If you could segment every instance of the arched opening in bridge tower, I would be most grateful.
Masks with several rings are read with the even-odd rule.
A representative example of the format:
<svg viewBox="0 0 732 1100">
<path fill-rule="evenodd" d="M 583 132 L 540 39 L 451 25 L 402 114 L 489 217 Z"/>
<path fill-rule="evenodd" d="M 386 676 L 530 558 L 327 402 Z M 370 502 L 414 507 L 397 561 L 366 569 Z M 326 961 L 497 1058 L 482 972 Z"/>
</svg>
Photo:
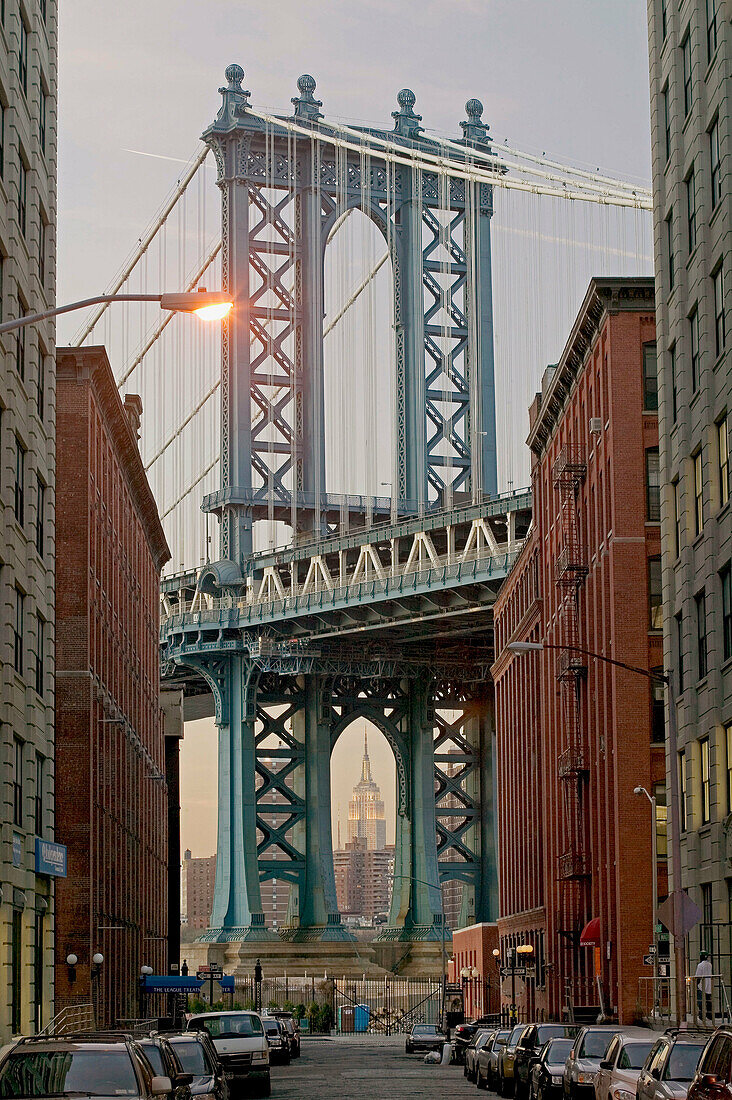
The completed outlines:
<svg viewBox="0 0 732 1100">
<path fill-rule="evenodd" d="M 336 223 L 325 252 L 325 300 L 324 341 L 325 439 L 326 484 L 329 492 L 391 497 L 394 464 L 396 391 L 393 316 L 393 278 L 386 240 L 373 220 L 355 208 Z"/>
<path fill-rule="evenodd" d="M 343 923 L 356 927 L 378 927 L 386 921 L 390 909 L 393 879 L 396 807 L 396 767 L 392 749 L 382 732 L 369 720 L 359 717 L 352 722 L 338 738 L 331 757 L 331 803 L 334 867 L 338 906 Z"/>
</svg>

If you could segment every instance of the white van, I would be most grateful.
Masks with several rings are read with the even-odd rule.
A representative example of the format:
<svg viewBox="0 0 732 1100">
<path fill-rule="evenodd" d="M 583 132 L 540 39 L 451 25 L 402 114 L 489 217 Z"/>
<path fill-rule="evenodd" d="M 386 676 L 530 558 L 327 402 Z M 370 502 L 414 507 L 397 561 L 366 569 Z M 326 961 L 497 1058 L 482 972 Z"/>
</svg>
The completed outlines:
<svg viewBox="0 0 732 1100">
<path fill-rule="evenodd" d="M 187 1025 L 188 1030 L 205 1030 L 210 1035 L 223 1068 L 232 1100 L 236 1100 L 247 1090 L 247 1086 L 253 1086 L 253 1096 L 268 1097 L 271 1090 L 269 1048 L 261 1018 L 257 1013 L 249 1011 L 200 1013 L 191 1017 Z"/>
</svg>

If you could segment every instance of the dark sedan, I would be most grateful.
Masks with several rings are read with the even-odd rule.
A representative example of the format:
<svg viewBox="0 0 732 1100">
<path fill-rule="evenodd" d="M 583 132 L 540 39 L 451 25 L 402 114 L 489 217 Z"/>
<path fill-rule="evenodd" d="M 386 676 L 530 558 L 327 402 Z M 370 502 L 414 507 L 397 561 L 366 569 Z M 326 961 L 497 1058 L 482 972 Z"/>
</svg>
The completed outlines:
<svg viewBox="0 0 732 1100">
<path fill-rule="evenodd" d="M 168 1040 L 185 1072 L 192 1075 L 190 1090 L 193 1097 L 207 1097 L 211 1100 L 228 1100 L 229 1092 L 223 1069 L 211 1041 L 205 1032 L 198 1033 L 186 1033 L 168 1036 Z"/>
<path fill-rule="evenodd" d="M 539 1052 L 537 1061 L 532 1065 L 529 1081 L 529 1100 L 561 1100 L 563 1089 L 563 1077 L 566 1060 L 572 1050 L 573 1038 L 553 1038 L 546 1042 Z"/>
<path fill-rule="evenodd" d="M 531 1069 L 545 1043 L 554 1038 L 574 1039 L 579 1030 L 579 1026 L 556 1023 L 538 1023 L 527 1026 L 522 1033 L 515 1052 L 514 1067 L 514 1094 L 518 1100 L 525 1100 L 529 1096 Z"/>
<path fill-rule="evenodd" d="M 447 1037 L 436 1024 L 418 1024 L 413 1026 L 411 1033 L 407 1037 L 404 1051 L 408 1054 L 420 1052 L 441 1051 Z"/>
</svg>

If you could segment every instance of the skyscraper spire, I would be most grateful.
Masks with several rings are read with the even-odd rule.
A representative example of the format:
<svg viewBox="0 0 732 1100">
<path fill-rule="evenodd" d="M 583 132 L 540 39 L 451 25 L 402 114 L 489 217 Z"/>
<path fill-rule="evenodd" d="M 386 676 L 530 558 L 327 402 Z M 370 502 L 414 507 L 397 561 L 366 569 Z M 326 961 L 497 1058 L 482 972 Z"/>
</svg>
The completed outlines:
<svg viewBox="0 0 732 1100">
<path fill-rule="evenodd" d="M 362 769 L 361 782 L 371 782 L 372 780 L 370 762 L 368 753 L 367 730 L 368 729 L 364 728 L 364 754 L 362 764 Z"/>
</svg>

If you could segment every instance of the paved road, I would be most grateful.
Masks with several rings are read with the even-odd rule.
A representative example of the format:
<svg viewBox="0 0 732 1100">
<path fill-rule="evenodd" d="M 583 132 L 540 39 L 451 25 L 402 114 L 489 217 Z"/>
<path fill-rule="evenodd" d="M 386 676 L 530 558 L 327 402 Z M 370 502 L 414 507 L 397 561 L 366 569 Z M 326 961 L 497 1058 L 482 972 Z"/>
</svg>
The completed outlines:
<svg viewBox="0 0 732 1100">
<path fill-rule="evenodd" d="M 450 1100 L 454 1097 L 471 1097 L 486 1096 L 465 1080 L 462 1066 L 432 1066 L 423 1064 L 422 1055 L 406 1055 L 404 1051 L 404 1037 L 378 1039 L 351 1039 L 344 1037 L 331 1040 L 305 1039 L 302 1044 L 302 1055 L 288 1066 L 272 1066 L 272 1097 L 276 1100 L 394 1100 L 398 1098 L 426 1100 Z"/>
</svg>

